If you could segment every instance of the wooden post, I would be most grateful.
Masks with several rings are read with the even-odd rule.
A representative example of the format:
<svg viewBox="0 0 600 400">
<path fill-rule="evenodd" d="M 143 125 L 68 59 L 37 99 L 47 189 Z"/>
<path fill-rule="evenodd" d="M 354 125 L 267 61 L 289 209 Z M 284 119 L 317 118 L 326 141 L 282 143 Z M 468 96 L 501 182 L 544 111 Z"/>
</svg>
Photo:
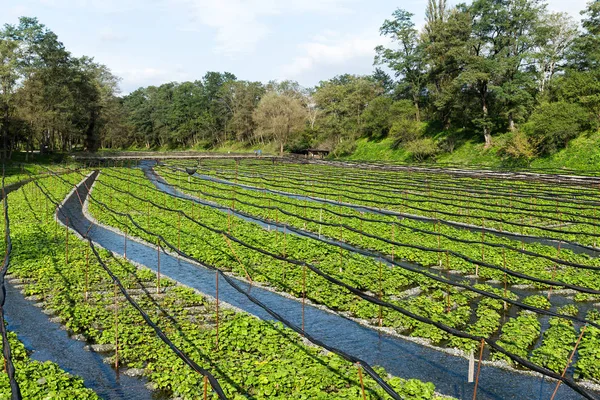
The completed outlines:
<svg viewBox="0 0 600 400">
<path fill-rule="evenodd" d="M 504 275 L 504 298 L 508 297 L 507 296 L 507 274 L 505 270 Z M 506 271 L 506 258 L 505 249 L 503 246 L 502 250 L 503 258 L 503 267 Z M 508 305 L 506 301 L 504 301 L 504 310 L 506 311 L 508 307 Z"/>
<path fill-rule="evenodd" d="M 203 393 L 203 400 L 207 400 L 208 386 L 208 377 L 206 376 L 204 376 L 203 381 L 204 390 Z"/>
<path fill-rule="evenodd" d="M 119 366 L 119 341 L 118 336 L 119 338 L 118 331 L 118 311 L 117 290 L 117 286 L 115 282 L 114 285 L 114 306 L 115 310 L 114 314 L 115 318 L 114 323 L 115 321 L 115 368 L 118 372 Z"/>
<path fill-rule="evenodd" d="M 287 232 L 286 225 L 284 225 L 283 230 L 283 257 L 286 257 L 287 251 Z"/>
<path fill-rule="evenodd" d="M 157 294 L 161 293 L 160 292 L 160 281 L 161 277 L 160 266 L 160 241 L 161 240 L 157 239 Z"/>
<path fill-rule="evenodd" d="M 573 350 L 571 353 L 567 363 L 560 377 L 564 377 L 568 368 L 570 365 L 578 347 L 585 332 L 587 327 L 587 323 L 586 325 L 584 325 L 577 340 Z M 552 395 L 550 400 L 554 400 L 555 397 L 562 382 L 563 381 L 559 380 L 556 385 L 555 389 Z"/>
<path fill-rule="evenodd" d="M 446 312 L 449 313 L 451 309 L 450 292 L 449 294 L 450 289 L 450 285 L 446 285 L 446 297 L 447 303 Z M 446 270 L 449 277 L 450 271 L 449 252 L 450 251 L 446 250 Z"/>
<path fill-rule="evenodd" d="M 305 311 L 306 291 L 306 264 L 303 264 L 303 278 L 302 283 L 303 287 L 302 292 L 302 329 L 304 332 L 305 326 Z"/>
<path fill-rule="evenodd" d="M 127 239 L 128 231 L 128 227 L 126 224 L 124 234 L 124 258 L 127 259 Z"/>
<path fill-rule="evenodd" d="M 85 279 L 85 289 L 84 296 L 86 303 L 88 300 L 89 280 L 89 246 L 86 246 L 86 260 Z"/>
<path fill-rule="evenodd" d="M 366 396 L 365 391 L 363 378 L 362 371 L 360 364 L 357 364 L 358 370 L 359 379 L 361 387 L 361 391 L 363 400 L 366 400 Z"/>
<path fill-rule="evenodd" d="M 554 281 L 556 273 L 556 270 L 558 266 L 556 262 L 553 267 L 552 279 L 550 280 Z M 561 243 L 560 241 L 557 247 L 557 258 L 560 259 Z M 548 300 L 550 300 L 553 288 L 554 287 L 550 286 L 548 294 Z"/>
<path fill-rule="evenodd" d="M 473 395 L 473 400 L 475 400 L 477 395 L 477 391 L 480 373 L 482 360 L 484 345 L 485 345 L 485 341 L 482 337 L 481 342 L 480 351 L 476 377 L 475 381 L 475 385 Z"/>
<path fill-rule="evenodd" d="M 392 223 L 392 241 L 395 242 L 395 223 Z M 395 251 L 395 244 L 392 245 L 391 260 L 394 261 Z"/>
<path fill-rule="evenodd" d="M 322 216 L 323 210 L 324 209 L 320 208 L 319 226 L 319 230 L 318 235 L 319 233 L 319 240 L 321 237 L 322 221 Z"/>
<path fill-rule="evenodd" d="M 379 299 L 381 302 L 383 294 L 382 285 L 382 268 L 383 264 L 381 261 L 379 264 Z M 380 305 L 379 308 L 379 326 L 381 329 L 382 325 L 382 305 Z"/>
<path fill-rule="evenodd" d="M 339 247 L 340 262 L 339 267 L 339 272 L 342 273 L 343 271 L 343 251 L 341 245 Z M 340 233 L 341 237 L 340 241 L 343 242 L 343 232 L 341 229 L 341 225 L 340 227 Z"/>
<path fill-rule="evenodd" d="M 217 269 L 216 274 L 216 350 L 220 349 L 219 348 L 219 272 Z"/>
<path fill-rule="evenodd" d="M 69 239 L 68 232 L 69 219 L 70 218 L 66 217 L 65 232 L 65 248 L 66 252 L 65 253 L 65 258 L 66 264 L 68 267 L 69 257 L 68 237 Z"/>
</svg>

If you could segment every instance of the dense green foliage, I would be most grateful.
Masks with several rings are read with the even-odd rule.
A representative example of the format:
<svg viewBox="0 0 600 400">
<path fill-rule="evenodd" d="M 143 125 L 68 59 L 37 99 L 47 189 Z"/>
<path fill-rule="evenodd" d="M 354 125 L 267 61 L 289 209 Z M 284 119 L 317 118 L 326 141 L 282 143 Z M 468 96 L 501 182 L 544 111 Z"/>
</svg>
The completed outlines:
<svg viewBox="0 0 600 400">
<path fill-rule="evenodd" d="M 279 324 L 263 321 L 246 314 L 221 308 L 218 347 L 216 340 L 215 303 L 204 296 L 163 277 L 160 281 L 160 293 L 156 292 L 157 276 L 150 270 L 137 268 L 123 259 L 117 259 L 102 249 L 99 254 L 135 299 L 176 345 L 198 363 L 213 372 L 230 399 L 257 398 L 362 398 L 357 367 L 335 355 L 314 346 L 307 346 L 299 335 Z M 113 282 L 92 255 L 87 243 L 69 233 L 69 254 L 67 263 L 64 229 L 57 230 L 53 215 L 55 209 L 47 204 L 42 192 L 32 182 L 11 195 L 14 204 L 10 209 L 15 247 L 12 273 L 23 281 L 25 293 L 38 299 L 74 334 L 82 334 L 89 343 L 115 345 L 115 301 L 120 305 L 117 310 L 118 324 L 119 364 L 125 367 L 142 368 L 146 377 L 165 394 L 183 399 L 198 399 L 203 389 L 202 376 L 194 373 L 160 340 L 135 309 L 118 294 L 115 300 Z M 31 368 L 19 364 L 17 369 L 31 398 L 60 398 L 36 383 L 39 376 L 47 376 L 47 386 L 66 394 L 66 398 L 96 398 L 89 390 L 82 388 L 81 382 L 56 371 L 51 364 L 33 363 Z M 386 381 L 405 398 L 420 399 L 437 399 L 432 383 L 389 377 Z M 55 177 L 42 180 L 39 185 L 56 200 L 61 200 L 82 177 L 76 173 L 61 178 Z M 365 376 L 365 388 L 367 399 L 387 398 L 373 380 Z M 6 376 L 0 373 L 0 394 L 7 385 Z M 15 355 L 19 360 L 24 354 L 23 347 L 15 346 Z M 385 371 L 378 367 L 378 372 L 385 376 Z M 211 399 L 218 397 L 209 391 Z"/>
<path fill-rule="evenodd" d="M 67 149 L 82 147 L 93 150 L 100 146 L 110 148 L 219 148 L 235 142 L 250 148 L 272 148 L 292 150 L 319 147 L 333 151 L 334 156 L 348 156 L 355 152 L 358 138 L 371 140 L 392 139 L 384 145 L 389 149 L 403 149 L 406 160 L 422 161 L 445 157 L 467 143 L 485 143 L 478 153 L 495 148 L 498 159 L 511 164 L 527 164 L 537 157 L 553 154 L 584 133 L 596 131 L 600 120 L 600 35 L 599 0 L 593 0 L 584 11 L 581 30 L 568 15 L 549 11 L 544 0 L 476 0 L 450 7 L 445 0 L 428 0 L 424 27 L 419 30 L 412 14 L 399 8 L 380 27 L 380 34 L 391 38 L 391 47 L 376 47 L 375 70 L 371 76 L 341 75 L 319 83 L 315 88 L 303 88 L 291 81 L 263 83 L 239 80 L 231 73 L 207 72 L 200 80 L 143 87 L 121 98 L 116 97 L 118 80 L 104 67 L 86 58 L 72 58 L 54 34 L 34 19 L 23 18 L 17 26 L 7 25 L 0 33 L 2 131 L 11 148 L 49 147 Z M 513 133 L 496 143 L 495 137 L 507 132 Z M 385 66 L 394 76 L 390 76 L 378 66 Z M 280 123 L 291 116 L 294 124 Z"/>
</svg>

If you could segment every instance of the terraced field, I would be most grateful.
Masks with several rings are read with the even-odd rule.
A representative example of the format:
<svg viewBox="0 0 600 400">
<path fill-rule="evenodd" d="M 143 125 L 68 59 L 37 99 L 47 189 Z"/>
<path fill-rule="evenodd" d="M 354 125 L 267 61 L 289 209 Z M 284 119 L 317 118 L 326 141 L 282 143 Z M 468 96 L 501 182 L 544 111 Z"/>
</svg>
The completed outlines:
<svg viewBox="0 0 600 400">
<path fill-rule="evenodd" d="M 115 373 L 141 377 L 148 388 L 134 395 L 172 398 L 399 398 L 427 399 L 447 396 L 461 398 L 597 398 L 600 375 L 600 264 L 597 247 L 600 195 L 597 185 L 518 179 L 458 175 L 440 171 L 390 170 L 254 160 L 133 161 L 128 165 L 106 163 L 92 169 L 36 167 L 36 175 L 25 170 L 15 181 L 33 179 L 7 196 L 12 247 L 7 280 L 66 329 L 70 337 L 103 354 Z M 93 375 L 53 389 L 65 399 L 69 390 L 79 390 L 90 398 L 135 398 L 125 387 L 117 393 L 93 384 Z M 49 392 L 26 392 L 39 374 L 23 374 L 24 365 L 38 365 L 13 350 L 17 381 L 25 398 L 44 398 Z M 9 376 L 3 373 L 0 390 L 10 393 Z M 22 349 L 16 337 L 37 334 L 18 330 L 12 348 Z"/>
</svg>

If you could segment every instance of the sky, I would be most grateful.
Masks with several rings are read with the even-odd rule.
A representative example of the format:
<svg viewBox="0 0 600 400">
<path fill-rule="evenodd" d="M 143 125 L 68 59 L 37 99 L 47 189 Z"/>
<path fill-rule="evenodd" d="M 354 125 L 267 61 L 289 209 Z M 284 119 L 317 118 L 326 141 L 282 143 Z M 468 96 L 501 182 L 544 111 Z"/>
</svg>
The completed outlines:
<svg viewBox="0 0 600 400">
<path fill-rule="evenodd" d="M 368 74 L 373 71 L 374 48 L 380 44 L 388 45 L 388 39 L 379 36 L 379 26 L 397 8 L 403 8 L 415 14 L 414 21 L 418 27 L 423 25 L 426 0 L 105 0 L 0 0 L 0 23 L 16 24 L 20 16 L 36 17 L 56 34 L 74 56 L 86 55 L 109 67 L 114 74 L 122 78 L 120 88 L 125 95 L 141 86 L 158 85 L 168 82 L 200 79 L 208 71 L 233 72 L 239 79 L 266 82 L 270 80 L 292 79 L 307 87 L 314 86 L 319 82 L 343 73 Z M 587 0 L 548 0 L 549 10 L 567 12 L 579 21 L 579 11 L 585 8 Z"/>
</svg>

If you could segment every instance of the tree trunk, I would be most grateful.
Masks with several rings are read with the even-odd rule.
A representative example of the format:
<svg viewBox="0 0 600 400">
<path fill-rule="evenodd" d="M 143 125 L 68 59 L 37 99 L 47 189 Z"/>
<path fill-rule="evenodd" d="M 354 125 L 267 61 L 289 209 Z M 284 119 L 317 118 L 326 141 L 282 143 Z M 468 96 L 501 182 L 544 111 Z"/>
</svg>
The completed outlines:
<svg viewBox="0 0 600 400">
<path fill-rule="evenodd" d="M 415 107 L 416 112 L 415 117 L 416 115 L 416 121 L 419 122 L 420 122 L 420 110 L 418 100 L 415 96 L 415 98 L 413 98 L 413 102 Z"/>
<path fill-rule="evenodd" d="M 516 130 L 516 129 L 513 116 L 512 113 L 509 113 L 508 116 L 508 121 L 509 129 L 511 132 L 515 132 Z"/>
<path fill-rule="evenodd" d="M 489 149 L 492 145 L 492 138 L 490 128 L 488 124 L 488 116 L 487 93 L 487 83 L 483 85 L 481 93 L 483 117 L 484 122 L 483 131 L 484 135 L 485 143 L 484 149 Z"/>
<path fill-rule="evenodd" d="M 280 141 L 280 157 L 283 157 L 283 141 Z"/>
</svg>

